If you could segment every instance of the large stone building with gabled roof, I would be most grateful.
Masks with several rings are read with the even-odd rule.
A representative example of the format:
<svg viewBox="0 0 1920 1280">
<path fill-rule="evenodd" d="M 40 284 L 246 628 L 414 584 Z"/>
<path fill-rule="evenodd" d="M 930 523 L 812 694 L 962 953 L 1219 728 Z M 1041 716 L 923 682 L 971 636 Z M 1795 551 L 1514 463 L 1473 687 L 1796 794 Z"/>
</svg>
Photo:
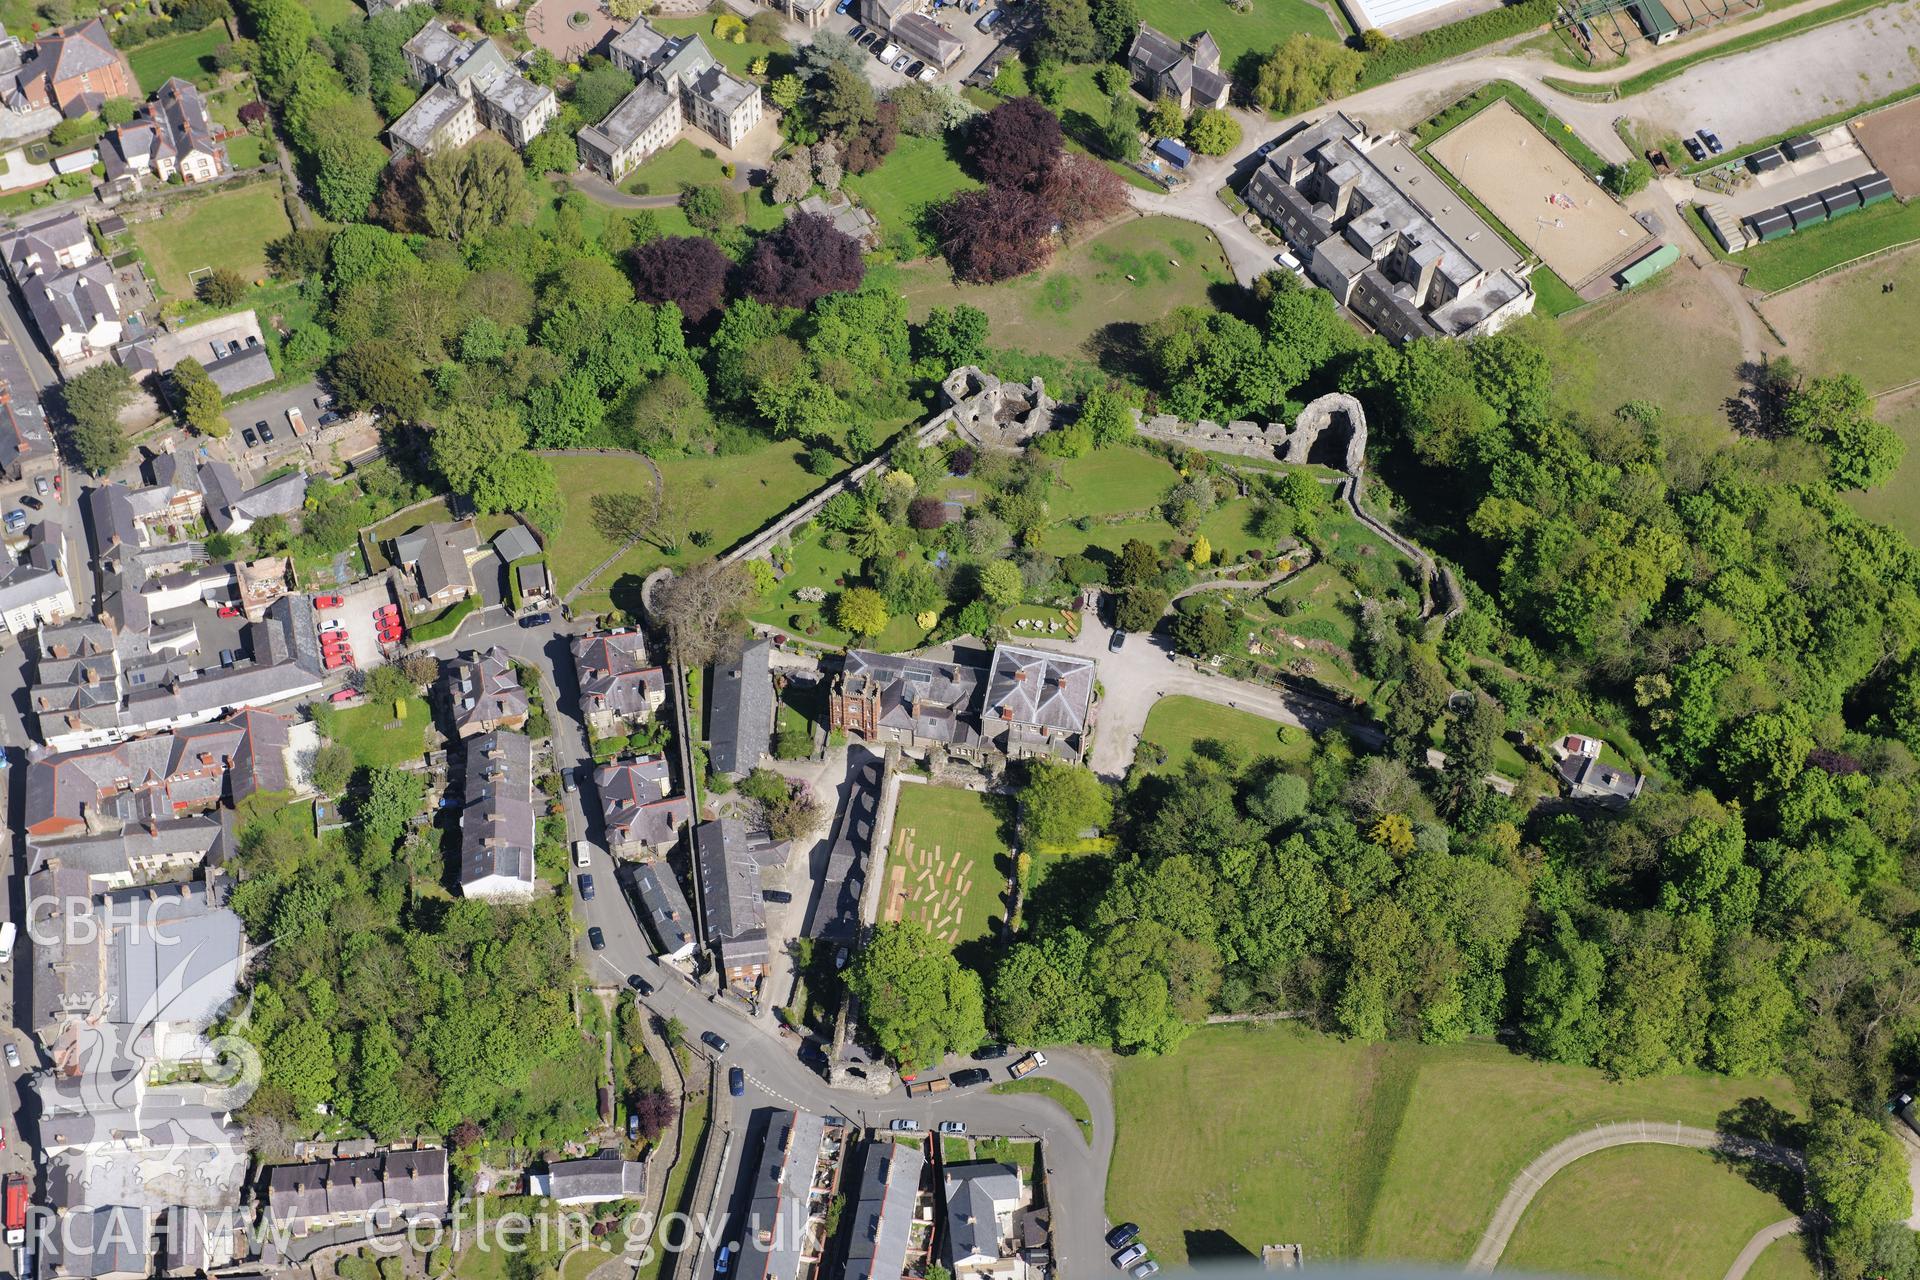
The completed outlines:
<svg viewBox="0 0 1920 1280">
<path fill-rule="evenodd" d="M 1189 40 L 1177 41 L 1142 21 L 1128 52 L 1128 66 L 1139 92 L 1151 100 L 1173 98 L 1187 111 L 1197 107 L 1226 108 L 1232 87 L 1231 77 L 1220 71 L 1221 51 L 1209 32 L 1202 31 Z"/>
<path fill-rule="evenodd" d="M 737 147 L 763 116 L 760 86 L 734 76 L 720 64 L 698 36 L 670 37 L 655 30 L 644 16 L 613 38 L 607 50 L 612 63 L 634 75 L 637 87 L 602 120 L 582 128 L 577 136 L 582 164 L 617 182 L 650 156 L 675 140 L 689 123 L 729 148 Z"/>
<path fill-rule="evenodd" d="M 1095 663 L 1074 655 L 1013 645 L 1000 645 L 985 670 L 960 662 L 850 650 L 828 696 L 829 727 L 916 751 L 936 747 L 976 762 L 995 754 L 1016 758 L 1043 755 L 1076 762 L 1084 756 L 1090 734 Z"/>
</svg>

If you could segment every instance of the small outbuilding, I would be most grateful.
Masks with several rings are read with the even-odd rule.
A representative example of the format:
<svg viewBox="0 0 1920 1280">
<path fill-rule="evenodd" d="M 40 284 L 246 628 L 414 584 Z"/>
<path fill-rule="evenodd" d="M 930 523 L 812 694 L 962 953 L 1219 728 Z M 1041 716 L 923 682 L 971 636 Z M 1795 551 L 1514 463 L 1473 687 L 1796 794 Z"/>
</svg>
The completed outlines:
<svg viewBox="0 0 1920 1280">
<path fill-rule="evenodd" d="M 1750 172 L 1757 174 L 1773 171 L 1781 167 L 1785 162 L 1785 158 L 1778 147 L 1767 147 L 1746 157 L 1746 164 Z"/>
<path fill-rule="evenodd" d="M 1787 139 L 1780 144 L 1780 149 L 1789 160 L 1798 161 L 1819 153 L 1823 148 L 1819 140 L 1810 135 L 1804 134 Z"/>
</svg>

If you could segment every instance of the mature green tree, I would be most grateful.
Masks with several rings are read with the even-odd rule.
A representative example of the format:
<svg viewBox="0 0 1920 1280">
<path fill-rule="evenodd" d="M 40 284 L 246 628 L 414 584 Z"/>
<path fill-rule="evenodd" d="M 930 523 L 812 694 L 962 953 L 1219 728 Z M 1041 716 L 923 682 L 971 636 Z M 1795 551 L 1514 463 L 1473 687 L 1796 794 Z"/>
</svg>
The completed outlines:
<svg viewBox="0 0 1920 1280">
<path fill-rule="evenodd" d="M 61 389 L 61 398 L 69 421 L 68 430 L 69 443 L 81 466 L 92 473 L 104 473 L 124 460 L 128 446 L 119 422 L 119 414 L 132 402 L 136 393 L 128 369 L 116 363 L 109 362 L 90 367 L 67 381 Z"/>
<path fill-rule="evenodd" d="M 882 1051 L 907 1071 L 932 1065 L 951 1052 L 967 1053 L 985 1041 L 984 997 L 979 975 L 962 968 L 949 949 L 916 922 L 895 921 L 880 924 L 846 971 L 847 988 L 860 1001 L 866 1023 Z"/>
<path fill-rule="evenodd" d="M 1007 560 L 992 560 L 978 566 L 975 579 L 976 590 L 981 598 L 994 605 L 1007 605 L 1019 600 L 1024 591 L 1024 585 L 1017 566 Z"/>
<path fill-rule="evenodd" d="M 1032 47 L 1037 57 L 1067 63 L 1088 62 L 1100 56 L 1101 38 L 1094 26 L 1088 0 L 1038 0 L 1037 34 Z"/>
<path fill-rule="evenodd" d="M 175 400 L 187 425 L 204 436 L 223 439 L 230 431 L 230 424 L 223 413 L 224 401 L 220 391 L 197 359 L 185 356 L 170 373 Z"/>
<path fill-rule="evenodd" d="M 571 105 L 578 111 L 580 119 L 591 124 L 599 124 L 634 88 L 636 82 L 630 73 L 606 60 L 591 59 L 574 81 L 570 94 Z"/>
<path fill-rule="evenodd" d="M 1457 814 L 1466 810 L 1484 794 L 1487 776 L 1493 769 L 1495 749 L 1505 729 L 1505 717 L 1499 705 L 1483 694 L 1473 692 L 1464 710 L 1456 710 L 1449 716 L 1443 738 L 1443 748 L 1447 758 L 1443 771 L 1446 803 L 1450 812 Z"/>
<path fill-rule="evenodd" d="M 874 589 L 863 587 L 852 587 L 841 592 L 836 601 L 834 614 L 836 625 L 859 636 L 870 638 L 884 631 L 890 619 L 885 599 Z"/>
<path fill-rule="evenodd" d="M 508 143 L 490 134 L 486 134 L 459 151 L 438 151 L 426 157 L 419 167 L 416 183 L 418 217 L 435 236 L 462 242 L 504 226 L 526 221 L 533 213 L 533 202 L 521 158 Z"/>
<path fill-rule="evenodd" d="M 931 362 L 941 374 L 964 365 L 975 364 L 985 356 L 989 322 L 985 312 L 968 304 L 960 303 L 950 308 L 934 307 L 914 333 L 913 342 L 916 356 Z"/>
<path fill-rule="evenodd" d="M 1017 792 L 1023 831 L 1031 841 L 1044 844 L 1064 844 L 1077 839 L 1083 830 L 1107 826 L 1112 816 L 1112 803 L 1106 789 L 1090 769 L 1044 758 L 1027 761 L 1025 780 Z"/>
<path fill-rule="evenodd" d="M 1242 139 L 1242 130 L 1237 120 L 1227 110 L 1208 107 L 1202 107 L 1194 112 L 1187 123 L 1187 142 L 1195 152 L 1205 155 L 1226 155 L 1238 149 Z"/>
<path fill-rule="evenodd" d="M 1626 198 L 1645 190 L 1653 178 L 1652 165 L 1644 158 L 1636 156 L 1625 162 L 1608 165 L 1603 174 L 1602 181 L 1607 190 L 1619 197 Z"/>
<path fill-rule="evenodd" d="M 354 831 L 365 859 L 375 865 L 384 865 L 413 816 L 418 813 L 425 796 L 425 779 L 420 773 L 384 766 L 367 770 L 364 793 L 357 797 L 354 807 Z"/>
<path fill-rule="evenodd" d="M 1259 66 L 1254 92 L 1255 102 L 1279 114 L 1293 114 L 1308 110 L 1332 98 L 1345 96 L 1353 91 L 1365 62 L 1363 55 L 1331 39 L 1297 32 L 1276 48 Z"/>
<path fill-rule="evenodd" d="M 1865 1262 L 1875 1232 L 1888 1224 L 1902 1221 L 1911 1213 L 1912 1195 L 1907 1176 L 1907 1161 L 1897 1141 L 1879 1118 L 1865 1116 L 1844 1106 L 1829 1105 L 1818 1110 L 1807 1138 L 1806 1163 L 1814 1204 L 1827 1222 L 1829 1247 L 1845 1270 L 1851 1273 Z"/>
<path fill-rule="evenodd" d="M 1105 1039 L 1098 1022 L 1098 1009 L 1086 975 L 1089 939 L 1077 929 L 1070 928 L 1048 935 L 1042 943 L 1022 943 L 1012 948 L 996 968 L 989 1003 L 992 1025 L 1000 1037 L 1011 1044 L 1034 1045 L 1065 1041 L 1083 1043 Z"/>
<path fill-rule="evenodd" d="M 1783 416 L 1785 427 L 1794 434 L 1827 450 L 1829 476 L 1836 486 L 1846 489 L 1872 488 L 1884 482 L 1904 457 L 1905 443 L 1875 417 L 1874 403 L 1860 379 L 1849 372 L 1814 380 L 1787 396 Z"/>
<path fill-rule="evenodd" d="M 356 763 L 352 751 L 344 743 L 330 742 L 320 748 L 315 756 L 311 774 L 315 786 L 326 795 L 336 797 L 343 795 Z"/>
<path fill-rule="evenodd" d="M 1124 59 L 1139 26 L 1139 18 L 1135 0 L 1090 0 L 1089 9 L 1091 22 L 1097 38 L 1096 56 L 1107 60 Z"/>
<path fill-rule="evenodd" d="M 1236 633 L 1226 606 L 1207 601 L 1200 596 L 1202 603 L 1192 608 L 1185 608 L 1191 601 L 1182 601 L 1183 610 L 1177 610 L 1169 629 L 1169 633 L 1179 651 L 1192 657 L 1206 659 L 1226 651 L 1233 642 Z"/>
</svg>

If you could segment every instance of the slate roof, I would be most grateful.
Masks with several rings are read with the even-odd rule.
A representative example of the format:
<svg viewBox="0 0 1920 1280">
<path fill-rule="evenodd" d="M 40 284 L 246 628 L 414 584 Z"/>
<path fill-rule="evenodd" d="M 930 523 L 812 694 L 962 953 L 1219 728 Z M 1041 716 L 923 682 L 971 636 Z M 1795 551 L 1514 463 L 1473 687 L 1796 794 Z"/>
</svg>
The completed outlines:
<svg viewBox="0 0 1920 1280">
<path fill-rule="evenodd" d="M 737 819 L 725 818 L 701 823 L 696 829 L 697 857 L 709 941 L 718 944 L 725 966 L 732 968 L 768 963 L 770 956 L 764 908 L 759 881 L 759 866 L 748 849 L 746 827 Z"/>
<path fill-rule="evenodd" d="M 636 67 L 641 69 L 636 78 L 641 78 L 662 55 L 670 42 L 668 37 L 653 28 L 644 16 L 637 19 L 625 30 L 614 36 L 609 46 L 609 53 L 614 62 L 628 66 L 630 70 Z"/>
<path fill-rule="evenodd" d="M 470 520 L 451 523 L 435 523 L 395 539 L 397 558 L 402 565 L 414 567 L 419 575 L 423 592 L 430 597 L 450 589 L 464 588 L 471 593 L 474 584 L 466 553 L 477 548 L 479 540 Z"/>
<path fill-rule="evenodd" d="M 44 414 L 28 393 L 22 408 L 34 406 L 29 417 L 15 412 L 12 389 L 0 382 L 0 474 L 16 474 L 28 461 L 53 454 L 55 445 L 46 427 Z"/>
<path fill-rule="evenodd" d="M 15 561 L 10 552 L 0 549 L 0 612 L 9 611 L 32 603 L 49 600 L 70 593 L 69 585 L 61 573 L 57 548 L 60 544 L 59 528 L 43 521 L 29 527 L 27 550 Z"/>
<path fill-rule="evenodd" d="M 665 674 L 662 668 L 648 664 L 645 637 L 637 630 L 595 633 L 573 639 L 570 645 L 581 693 L 583 711 L 589 715 L 604 713 L 627 719 L 645 719 L 650 712 L 650 697 L 665 697 Z"/>
<path fill-rule="evenodd" d="M 891 34 L 919 54 L 935 61 L 942 68 L 950 66 L 964 50 L 964 42 L 926 15 L 919 13 L 907 13 L 898 18 L 891 27 Z"/>
<path fill-rule="evenodd" d="M 609 156 L 624 150 L 664 113 L 677 108 L 678 100 L 649 81 L 642 81 L 598 123 L 581 127 L 578 136 L 586 137 L 590 144 Z"/>
<path fill-rule="evenodd" d="M 266 1172 L 266 1209 L 274 1224 L 295 1227 L 322 1217 L 364 1215 L 383 1199 L 399 1212 L 446 1208 L 449 1200 L 448 1153 L 436 1147 L 409 1151 L 389 1151 L 371 1156 L 275 1166 Z"/>
<path fill-rule="evenodd" d="M 423 151 L 431 149 L 438 131 L 461 110 L 471 109 L 469 102 L 455 89 L 444 83 L 436 83 L 427 89 L 415 103 L 388 128 L 389 135 L 412 150 Z"/>
<path fill-rule="evenodd" d="M 309 479 L 304 471 L 295 471 L 240 492 L 233 492 L 239 481 L 227 464 L 215 461 L 201 467 L 205 486 L 207 519 L 219 531 L 226 531 L 242 521 L 251 523 L 273 515 L 287 516 L 303 510 Z"/>
<path fill-rule="evenodd" d="M 17 282 L 22 282 L 34 275 L 58 270 L 57 256 L 84 247 L 88 257 L 93 256 L 92 242 L 86 219 L 78 213 L 68 212 L 29 225 L 0 238 L 0 254 L 4 254 L 7 267 Z"/>
<path fill-rule="evenodd" d="M 113 270 L 107 262 L 95 259 L 77 267 L 56 273 L 33 276 L 22 288 L 37 328 L 51 347 L 67 332 L 86 333 L 103 321 L 120 321 L 121 314 L 113 283 Z"/>
<path fill-rule="evenodd" d="M 531 890 L 534 883 L 535 814 L 532 801 L 531 744 L 526 735 L 502 729 L 471 739 L 466 747 L 464 807 L 461 818 L 461 883 L 464 890 L 494 876 L 522 882 Z"/>
<path fill-rule="evenodd" d="M 454 723 L 463 733 L 468 727 L 527 717 L 530 707 L 529 694 L 520 684 L 509 654 L 500 646 L 496 645 L 483 652 L 470 652 L 449 668 L 447 678 Z"/>
<path fill-rule="evenodd" d="M 634 872 L 634 884 L 649 925 L 661 948 L 660 954 L 670 958 L 679 958 L 690 954 L 695 946 L 694 919 L 676 875 L 665 862 L 639 865 Z"/>
<path fill-rule="evenodd" d="M 995 649 L 986 689 L 983 715 L 987 722 L 1008 721 L 1015 725 L 1040 727 L 1070 734 L 1085 733 L 1095 677 L 1095 664 L 1089 660 L 1059 653 L 1003 644 Z"/>
<path fill-rule="evenodd" d="M 966 664 L 856 650 L 847 653 L 840 685 L 841 697 L 879 698 L 879 727 L 953 745 L 977 746 L 980 741 L 981 670 Z"/>
<path fill-rule="evenodd" d="M 540 546 L 531 532 L 524 525 L 514 524 L 502 530 L 493 538 L 492 545 L 503 562 L 509 563 L 540 554 Z"/>
<path fill-rule="evenodd" d="M 806 931 L 808 937 L 847 940 L 858 935 L 860 927 L 860 904 L 868 871 L 882 774 L 879 763 L 871 760 L 851 773 L 849 799 L 839 818 L 839 827 L 828 850 L 826 866 L 820 877 L 819 893 Z"/>
<path fill-rule="evenodd" d="M 913 1216 L 926 1159 L 918 1147 L 881 1140 L 870 1140 L 864 1145 L 861 1171 L 846 1259 L 845 1280 L 898 1280 L 903 1275 Z"/>
<path fill-rule="evenodd" d="M 747 643 L 733 660 L 715 664 L 710 702 L 709 757 L 712 767 L 721 773 L 736 774 L 751 769 L 765 752 L 772 735 L 775 701 L 770 672 L 771 642 L 759 640 Z"/>
<path fill-rule="evenodd" d="M 683 825 L 692 819 L 692 809 L 688 797 L 668 797 L 670 775 L 665 758 L 656 756 L 619 761 L 602 766 L 595 771 L 595 784 L 610 842 L 617 844 L 637 842 L 657 847 L 669 843 Z"/>
<path fill-rule="evenodd" d="M 765 1152 L 755 1182 L 750 1219 L 756 1230 L 745 1234 L 741 1262 L 741 1280 L 797 1280 L 802 1270 L 815 1173 L 824 1142 L 824 1121 L 819 1115 L 795 1110 L 776 1114 L 770 1120 Z"/>
<path fill-rule="evenodd" d="M 547 1194 L 555 1200 L 615 1200 L 641 1197 L 645 1190 L 645 1166 L 642 1162 L 624 1160 L 618 1151 L 607 1149 L 586 1158 L 562 1161 L 549 1161 L 545 1178 Z"/>
<path fill-rule="evenodd" d="M 56 1229 L 47 1233 L 47 1254 L 41 1261 L 51 1274 L 91 1278 L 121 1275 L 147 1275 L 152 1269 L 151 1222 L 146 1210 L 136 1206 L 101 1206 L 69 1210 Z"/>
<path fill-rule="evenodd" d="M 955 1265 L 969 1259 L 991 1259 L 999 1257 L 999 1230 L 997 1210 L 1007 1211 L 1019 1202 L 1022 1188 L 1018 1168 L 1009 1164 L 983 1162 L 946 1166 L 944 1180 L 947 1204 L 946 1220 L 949 1261 Z"/>
</svg>

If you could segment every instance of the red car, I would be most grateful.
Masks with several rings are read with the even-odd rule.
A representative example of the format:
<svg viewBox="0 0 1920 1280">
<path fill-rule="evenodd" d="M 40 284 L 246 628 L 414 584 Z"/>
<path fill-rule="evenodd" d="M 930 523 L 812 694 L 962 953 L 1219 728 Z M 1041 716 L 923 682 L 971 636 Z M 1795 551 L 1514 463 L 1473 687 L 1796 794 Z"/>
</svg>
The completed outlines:
<svg viewBox="0 0 1920 1280">
<path fill-rule="evenodd" d="M 330 701 L 334 703 L 342 703 L 358 699 L 360 695 L 358 691 L 353 689 L 341 689 L 330 696 Z"/>
<path fill-rule="evenodd" d="M 383 630 L 378 633 L 378 639 L 383 644 L 393 644 L 399 642 L 403 633 L 400 628 L 393 628 L 388 630 Z"/>
<path fill-rule="evenodd" d="M 238 617 L 241 611 L 237 607 L 231 606 L 220 606 L 217 611 L 217 616 L 224 619 Z"/>
<path fill-rule="evenodd" d="M 313 603 L 316 608 L 337 608 L 343 604 L 343 597 L 338 594 L 324 594 L 313 597 Z"/>
<path fill-rule="evenodd" d="M 323 659 L 323 665 L 326 670 L 334 670 L 340 667 L 351 663 L 351 652 L 336 652 L 325 655 Z"/>
</svg>

